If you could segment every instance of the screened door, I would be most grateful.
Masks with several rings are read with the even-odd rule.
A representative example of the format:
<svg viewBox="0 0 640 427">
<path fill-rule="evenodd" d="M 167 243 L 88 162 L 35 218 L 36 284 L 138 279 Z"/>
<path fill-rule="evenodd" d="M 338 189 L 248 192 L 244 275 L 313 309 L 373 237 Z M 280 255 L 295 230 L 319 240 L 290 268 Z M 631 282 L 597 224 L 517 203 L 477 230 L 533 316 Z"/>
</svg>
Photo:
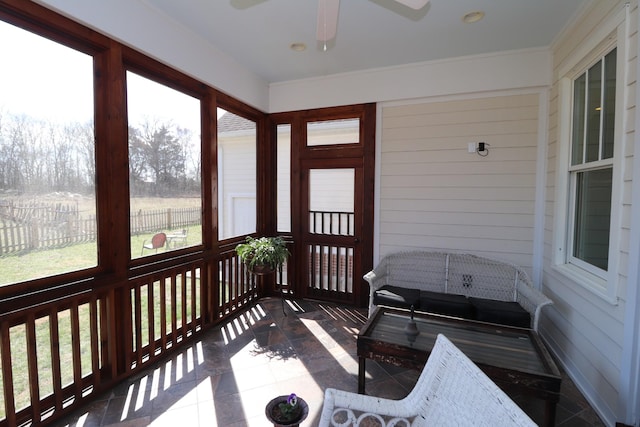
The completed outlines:
<svg viewBox="0 0 640 427">
<path fill-rule="evenodd" d="M 306 272 L 307 296 L 316 298 L 336 301 L 355 302 L 354 285 L 362 279 L 360 245 L 360 232 L 362 228 L 360 201 L 356 195 L 361 181 L 362 168 L 353 166 L 335 167 L 318 167 L 311 165 L 303 170 L 303 187 L 305 195 L 306 214 L 304 218 L 306 223 L 303 242 Z"/>
</svg>

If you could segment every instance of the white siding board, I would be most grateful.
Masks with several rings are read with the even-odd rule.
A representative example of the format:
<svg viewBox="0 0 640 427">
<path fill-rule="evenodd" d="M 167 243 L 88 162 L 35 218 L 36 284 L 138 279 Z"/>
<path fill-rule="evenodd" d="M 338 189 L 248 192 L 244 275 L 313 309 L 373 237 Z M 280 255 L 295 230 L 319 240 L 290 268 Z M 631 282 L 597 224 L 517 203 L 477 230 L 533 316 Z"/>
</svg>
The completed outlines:
<svg viewBox="0 0 640 427">
<path fill-rule="evenodd" d="M 532 201 L 517 202 L 496 200 L 488 201 L 450 200 L 433 200 L 409 199 L 389 198 L 385 201 L 390 205 L 384 210 L 389 212 L 398 211 L 404 211 L 417 212 L 426 216 L 431 212 L 456 212 L 479 213 L 525 214 L 533 214 L 534 202 Z M 469 227 L 485 225 L 473 222 Z"/>
<path fill-rule="evenodd" d="M 413 126 L 406 128 L 383 129 L 383 140 L 400 139 L 419 139 L 427 136 L 430 138 L 467 137 L 472 138 L 485 137 L 491 135 L 511 135 L 516 136 L 524 134 L 536 134 L 538 127 L 537 119 L 535 120 L 528 120 L 501 122 L 480 122 L 476 123 L 460 122 L 457 124 L 443 124 L 426 125 L 422 123 L 418 126 Z"/>
<path fill-rule="evenodd" d="M 443 201 L 444 203 L 452 198 L 458 200 L 467 201 L 471 203 L 487 201 L 492 202 L 503 201 L 517 203 L 530 201 L 535 195 L 535 188 L 500 188 L 499 192 L 494 188 L 451 188 L 416 186 L 403 186 L 401 187 L 384 187 L 381 194 L 390 198 L 410 200 L 422 200 L 426 199 Z"/>
<path fill-rule="evenodd" d="M 472 214 L 463 212 L 430 212 L 429 217 L 418 217 L 412 212 L 385 211 L 381 215 L 379 219 L 381 223 L 389 223 L 400 224 L 404 223 L 421 224 L 463 225 L 467 225 L 472 221 L 477 221 L 489 227 L 499 226 L 508 227 L 530 227 L 533 220 L 533 215 L 529 214 L 523 214 L 519 215 L 490 213 L 486 214 L 476 213 Z"/>
<path fill-rule="evenodd" d="M 508 162 L 503 162 L 499 164 L 500 168 L 496 169 L 493 162 L 479 162 L 475 161 L 461 162 L 437 163 L 430 163 L 428 169 L 420 168 L 408 169 L 404 163 L 386 163 L 386 156 L 381 156 L 382 160 L 381 173 L 384 176 L 402 175 L 438 176 L 456 173 L 479 177 L 476 175 L 489 176 L 511 176 L 515 175 L 524 176 L 533 176 L 534 172 L 531 168 L 535 167 L 535 160 L 528 161 L 524 160 Z M 468 154 L 471 156 L 478 156 L 474 154 Z"/>
<path fill-rule="evenodd" d="M 435 103 L 420 103 L 396 106 L 385 112 L 385 118 L 421 116 L 426 115 L 450 113 L 456 114 L 463 113 L 470 111 L 485 111 L 497 108 L 502 110 L 516 107 L 519 109 L 526 109 L 526 107 L 537 106 L 538 102 L 536 98 L 527 93 L 526 95 L 513 95 L 506 99 L 502 96 L 472 98 L 461 100 L 447 101 L 443 101 Z"/>
<path fill-rule="evenodd" d="M 536 116 L 538 108 L 537 104 L 533 106 L 514 109 L 515 108 L 486 108 L 482 110 L 457 111 L 453 114 L 449 112 L 445 113 L 432 113 L 428 115 L 420 114 L 396 116 L 385 118 L 385 128 L 390 129 L 419 125 L 447 125 L 452 124 L 457 125 L 462 121 L 469 123 L 497 122 L 526 120 Z"/>
<path fill-rule="evenodd" d="M 411 186 L 436 186 L 440 188 L 453 188 L 457 187 L 472 188 L 477 187 L 481 188 L 488 187 L 492 189 L 519 188 L 529 190 L 532 177 L 532 174 L 508 175 L 509 179 L 505 181 L 506 174 L 484 174 L 477 172 L 467 174 L 446 174 L 428 173 L 412 175 L 393 175 L 389 174 L 386 179 L 385 188 L 389 188 Z"/>
<path fill-rule="evenodd" d="M 481 164 L 477 163 L 479 155 L 467 152 L 467 142 L 465 142 L 454 149 L 436 149 L 429 151 L 424 150 L 411 153 L 403 152 L 384 153 L 382 157 L 385 163 L 396 164 L 400 163 L 405 164 L 409 163 L 424 164 L 440 164 L 444 162 L 448 164 L 458 164 L 460 173 L 465 173 L 467 167 L 477 165 L 486 169 L 494 170 L 494 174 L 500 174 L 504 170 L 500 167 L 503 162 L 519 162 L 524 164 L 522 157 L 518 158 L 518 152 L 521 155 L 536 155 L 536 150 L 534 147 L 526 146 L 520 149 L 495 147 L 495 143 L 491 142 L 487 148 L 490 154 L 491 159 L 487 159 Z M 530 161 L 528 165 L 535 165 L 535 161 Z M 536 173 L 535 172 L 526 170 L 522 172 Z M 464 144 L 464 150 L 458 147 Z M 488 143 L 486 140 L 480 139 L 480 141 Z M 477 142 L 478 139 L 469 142 Z"/>
</svg>

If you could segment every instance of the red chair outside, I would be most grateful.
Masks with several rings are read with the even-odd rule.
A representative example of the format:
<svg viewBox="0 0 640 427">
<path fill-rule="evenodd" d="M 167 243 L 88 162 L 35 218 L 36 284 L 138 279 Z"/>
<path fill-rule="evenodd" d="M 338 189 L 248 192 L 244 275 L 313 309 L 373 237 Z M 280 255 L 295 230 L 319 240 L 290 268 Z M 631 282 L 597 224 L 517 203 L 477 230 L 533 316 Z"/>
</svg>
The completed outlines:
<svg viewBox="0 0 640 427">
<path fill-rule="evenodd" d="M 146 239 L 145 242 L 144 240 L 141 252 L 141 257 L 145 249 L 154 250 L 154 248 L 157 254 L 158 249 L 164 247 L 167 241 L 167 237 L 165 233 L 161 232 L 154 235 L 148 244 Z"/>
</svg>

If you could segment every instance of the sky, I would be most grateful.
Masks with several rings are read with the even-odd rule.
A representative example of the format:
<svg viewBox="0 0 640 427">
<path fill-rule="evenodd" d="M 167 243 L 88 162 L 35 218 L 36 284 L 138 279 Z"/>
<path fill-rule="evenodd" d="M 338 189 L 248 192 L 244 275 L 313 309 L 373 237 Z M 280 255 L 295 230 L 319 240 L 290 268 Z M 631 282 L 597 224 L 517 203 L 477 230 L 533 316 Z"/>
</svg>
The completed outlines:
<svg viewBox="0 0 640 427">
<path fill-rule="evenodd" d="M 56 122 L 87 122 L 93 118 L 93 104 L 92 57 L 4 22 L 0 20 L 0 44 L 2 51 L 2 66 L 0 66 L 0 113 L 22 114 L 39 119 Z M 192 97 L 129 72 L 127 77 L 128 91 L 128 113 L 132 125 L 137 125 L 146 119 L 157 119 L 193 130 L 195 135 L 200 135 L 200 112 L 198 100 Z M 10 39 L 11 43 L 2 43 Z"/>
<path fill-rule="evenodd" d="M 43 119 L 59 121 L 79 121 L 84 122 L 92 118 L 92 59 L 88 56 L 0 21 L 0 41 L 2 48 L 3 64 L 0 68 L 0 111 L 26 115 Z"/>
</svg>

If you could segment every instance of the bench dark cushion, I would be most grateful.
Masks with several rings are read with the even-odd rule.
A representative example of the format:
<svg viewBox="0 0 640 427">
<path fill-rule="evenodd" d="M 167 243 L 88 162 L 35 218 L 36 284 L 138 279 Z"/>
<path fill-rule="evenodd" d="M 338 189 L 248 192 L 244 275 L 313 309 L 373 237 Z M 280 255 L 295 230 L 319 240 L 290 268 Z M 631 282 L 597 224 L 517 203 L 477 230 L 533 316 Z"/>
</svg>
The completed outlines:
<svg viewBox="0 0 640 427">
<path fill-rule="evenodd" d="M 429 312 L 439 314 L 470 319 L 474 319 L 474 308 L 468 299 L 468 298 L 463 295 L 447 294 L 428 291 L 420 291 L 420 299 L 419 306 L 421 311 Z"/>
<path fill-rule="evenodd" d="M 531 318 L 530 313 L 525 310 L 516 302 L 500 301 L 476 298 L 469 298 L 470 303 L 472 304 L 475 310 L 475 316 L 476 320 L 525 328 L 529 328 L 531 324 Z"/>
<path fill-rule="evenodd" d="M 416 309 L 417 308 L 420 296 L 420 291 L 417 289 L 398 287 L 389 285 L 385 285 L 374 293 L 374 305 L 385 305 L 406 308 L 410 308 L 413 304 Z"/>
</svg>

